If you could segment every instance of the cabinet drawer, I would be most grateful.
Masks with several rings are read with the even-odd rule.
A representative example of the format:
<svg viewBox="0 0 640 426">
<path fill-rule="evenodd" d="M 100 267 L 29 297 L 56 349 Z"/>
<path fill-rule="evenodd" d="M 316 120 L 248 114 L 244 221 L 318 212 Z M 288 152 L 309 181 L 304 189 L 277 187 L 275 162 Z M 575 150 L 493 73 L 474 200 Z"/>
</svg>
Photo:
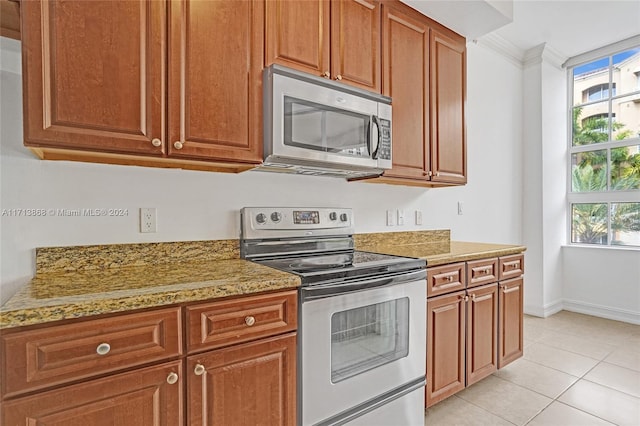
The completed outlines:
<svg viewBox="0 0 640 426">
<path fill-rule="evenodd" d="M 524 273 L 524 254 L 516 254 L 518 255 L 505 256 L 499 258 L 499 280 L 502 280 L 519 277 Z"/>
<path fill-rule="evenodd" d="M 281 293 L 248 297 L 187 307 L 186 311 L 188 351 L 191 352 L 214 348 L 274 335 L 297 329 L 297 291 L 290 291 Z"/>
<path fill-rule="evenodd" d="M 162 310 L 131 314 L 108 318 L 2 335 L 2 395 L 8 397 L 24 392 L 68 382 L 180 355 L 182 351 L 180 307 Z"/>
<path fill-rule="evenodd" d="M 467 287 L 474 287 L 485 284 L 489 284 L 498 281 L 498 258 L 493 258 L 491 259 L 482 259 L 480 260 L 467 262 Z"/>
<path fill-rule="evenodd" d="M 447 293 L 454 291 L 465 289 L 465 262 L 455 264 L 445 265 L 437 267 L 427 268 L 427 297 L 430 297 Z"/>
</svg>

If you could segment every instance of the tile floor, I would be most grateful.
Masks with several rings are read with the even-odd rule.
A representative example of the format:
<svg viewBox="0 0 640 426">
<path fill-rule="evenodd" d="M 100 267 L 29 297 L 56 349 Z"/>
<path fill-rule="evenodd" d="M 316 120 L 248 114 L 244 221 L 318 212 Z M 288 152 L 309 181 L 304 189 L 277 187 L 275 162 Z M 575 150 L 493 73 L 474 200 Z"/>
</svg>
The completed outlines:
<svg viewBox="0 0 640 426">
<path fill-rule="evenodd" d="M 525 315 L 524 325 L 524 356 L 498 372 L 434 406 L 426 411 L 425 426 L 453 425 L 524 425 L 533 426 L 640 425 L 640 326 L 563 311 L 545 319 Z"/>
</svg>

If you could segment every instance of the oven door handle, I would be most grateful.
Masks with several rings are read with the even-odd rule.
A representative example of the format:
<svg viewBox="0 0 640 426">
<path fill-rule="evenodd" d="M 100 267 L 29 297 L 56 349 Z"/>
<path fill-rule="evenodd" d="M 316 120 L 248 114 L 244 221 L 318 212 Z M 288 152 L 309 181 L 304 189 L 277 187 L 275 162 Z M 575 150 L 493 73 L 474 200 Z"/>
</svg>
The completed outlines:
<svg viewBox="0 0 640 426">
<path fill-rule="evenodd" d="M 301 287 L 301 301 L 303 302 L 326 298 L 348 293 L 368 290 L 376 288 L 388 287 L 397 285 L 426 279 L 426 269 L 421 269 L 408 272 L 399 272 L 374 278 L 343 283 L 335 283 L 305 287 Z"/>
</svg>

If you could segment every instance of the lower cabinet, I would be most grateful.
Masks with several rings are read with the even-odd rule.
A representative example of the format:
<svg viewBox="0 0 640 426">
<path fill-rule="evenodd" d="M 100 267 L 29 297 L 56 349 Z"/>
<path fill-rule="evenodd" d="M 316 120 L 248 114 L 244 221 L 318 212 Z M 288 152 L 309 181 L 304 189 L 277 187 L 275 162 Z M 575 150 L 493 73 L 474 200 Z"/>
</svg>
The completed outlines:
<svg viewBox="0 0 640 426">
<path fill-rule="evenodd" d="M 511 362 L 523 356 L 523 277 L 500 282 L 499 302 L 499 341 L 498 368 L 502 368 Z"/>
<path fill-rule="evenodd" d="M 523 273 L 523 254 L 512 256 L 467 262 L 467 274 L 462 280 L 465 289 L 427 298 L 427 381 L 424 404 L 429 407 L 490 375 L 523 355 L 523 276 L 501 281 L 497 280 L 517 270 L 519 274 Z M 463 263 L 428 268 L 428 283 L 435 282 L 440 275 L 462 269 Z M 506 272 L 498 274 L 498 265 Z M 441 287 L 431 294 L 445 290 Z"/>
<path fill-rule="evenodd" d="M 498 367 L 498 288 L 496 283 L 468 290 L 466 333 L 466 385 L 468 386 L 486 377 L 496 371 Z"/>
<path fill-rule="evenodd" d="M 427 382 L 426 403 L 428 407 L 452 395 L 487 376 L 497 370 L 497 346 L 498 304 L 497 283 L 467 290 L 429 299 L 427 303 L 428 318 L 427 323 Z"/>
<path fill-rule="evenodd" d="M 182 397 L 183 393 L 182 364 L 179 360 L 168 363 L 61 388 L 3 403 L 2 408 L 2 425 L 8 426 L 29 425 L 102 426 L 122 425 L 151 426 L 178 426 L 184 424 Z"/>
<path fill-rule="evenodd" d="M 233 298 L 119 315 L 98 319 L 85 319 L 47 326 L 8 330 L 0 334 L 0 422 L 1 426 L 36 425 L 93 426 L 133 425 L 141 426 L 222 425 L 296 425 L 296 370 L 297 290 Z"/>
<path fill-rule="evenodd" d="M 456 393 L 465 387 L 465 328 L 466 318 L 465 301 L 466 295 L 464 290 L 447 295 L 435 297 L 427 300 L 427 372 L 426 405 L 428 407 Z"/>
<path fill-rule="evenodd" d="M 187 359 L 188 385 L 187 399 L 189 424 L 193 426 L 202 425 L 296 425 L 296 333 L 291 333 L 283 336 L 271 338 L 192 356 Z"/>
</svg>

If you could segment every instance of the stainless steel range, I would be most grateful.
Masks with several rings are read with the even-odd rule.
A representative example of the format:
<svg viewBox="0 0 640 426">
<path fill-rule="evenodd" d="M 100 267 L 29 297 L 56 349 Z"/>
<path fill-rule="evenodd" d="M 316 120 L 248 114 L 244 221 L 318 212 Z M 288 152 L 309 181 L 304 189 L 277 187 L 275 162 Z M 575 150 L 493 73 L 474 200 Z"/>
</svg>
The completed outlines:
<svg viewBox="0 0 640 426">
<path fill-rule="evenodd" d="M 264 265 L 299 275 L 302 283 L 299 295 L 298 371 L 298 423 L 304 425 L 423 425 L 426 347 L 426 264 L 424 260 L 356 251 L 353 240 L 354 227 L 352 210 L 337 208 L 264 208 L 242 208 L 241 213 L 241 256 Z"/>
</svg>

